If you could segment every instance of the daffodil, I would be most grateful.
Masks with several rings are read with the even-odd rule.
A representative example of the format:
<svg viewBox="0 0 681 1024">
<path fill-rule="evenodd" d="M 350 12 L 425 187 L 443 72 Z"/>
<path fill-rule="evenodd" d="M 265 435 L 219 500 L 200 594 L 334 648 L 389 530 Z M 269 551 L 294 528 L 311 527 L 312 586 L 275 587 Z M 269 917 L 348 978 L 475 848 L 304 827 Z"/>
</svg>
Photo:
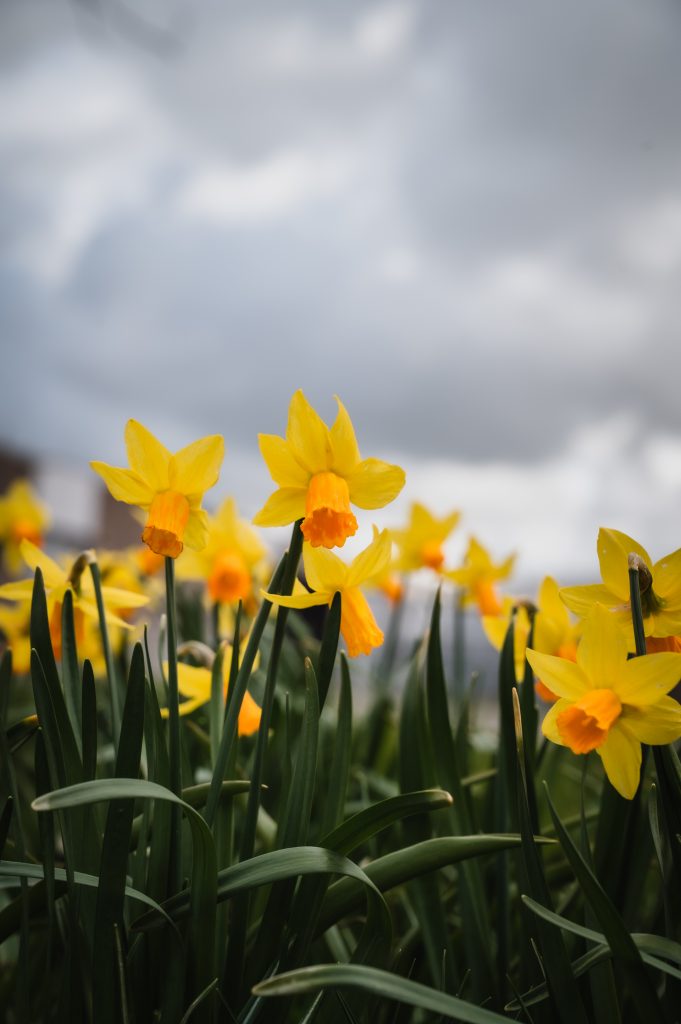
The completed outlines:
<svg viewBox="0 0 681 1024">
<path fill-rule="evenodd" d="M 441 518 L 435 516 L 421 503 L 415 502 L 411 505 L 409 523 L 405 529 L 391 531 L 399 551 L 397 563 L 400 570 L 407 572 L 425 568 L 429 568 L 438 571 L 442 569 L 445 559 L 443 545 L 457 524 L 460 518 L 460 512 L 454 511 Z"/>
<path fill-rule="evenodd" d="M 681 633 L 681 548 L 654 563 L 647 551 L 629 536 L 617 530 L 601 528 L 598 535 L 597 548 L 603 584 L 563 588 L 559 593 L 566 606 L 580 616 L 586 615 L 596 602 L 610 610 L 627 635 L 630 651 L 634 649 L 631 621 L 629 570 L 629 554 L 637 555 L 640 560 L 639 578 L 645 635 L 658 638 L 675 636 Z"/>
<path fill-rule="evenodd" d="M 30 636 L 30 603 L 26 601 L 14 607 L 0 606 L 0 630 L 4 639 L 4 647 L 10 648 L 12 652 L 12 668 L 14 673 L 18 675 L 27 674 L 30 670 L 31 649 Z"/>
<path fill-rule="evenodd" d="M 217 482 L 224 453 L 224 439 L 218 435 L 207 436 L 192 443 L 173 454 L 140 423 L 130 418 L 125 427 L 125 440 L 130 469 L 118 468 L 96 461 L 90 463 L 92 469 L 100 475 L 115 499 L 138 507 L 148 513 L 141 540 L 156 554 L 176 559 L 185 546 L 200 550 L 206 542 L 206 513 L 201 507 L 203 494 Z"/>
<path fill-rule="evenodd" d="M 303 536 L 310 545 L 330 548 L 343 545 L 346 539 L 356 533 L 358 525 L 350 503 L 362 509 L 378 509 L 390 503 L 402 489 L 406 477 L 402 468 L 371 458 L 362 460 L 349 414 L 338 398 L 338 416 L 330 429 L 298 390 L 291 400 L 285 439 L 275 435 L 259 435 L 260 449 L 272 478 L 278 487 L 252 521 L 258 526 L 283 526 L 301 519 Z"/>
<path fill-rule="evenodd" d="M 558 584 L 554 578 L 547 575 L 540 586 L 536 605 L 509 597 L 503 599 L 501 613 L 497 616 L 482 616 L 482 624 L 486 635 L 492 645 L 500 651 L 514 610 L 515 610 L 514 635 L 514 651 L 516 678 L 521 683 L 525 673 L 526 648 L 532 623 L 530 613 L 533 621 L 533 648 L 539 652 L 575 661 L 581 625 L 572 621 L 566 606 L 560 601 Z M 539 696 L 550 703 L 558 699 L 541 679 L 536 681 L 536 689 Z"/>
<path fill-rule="evenodd" d="M 495 585 L 498 581 L 506 578 L 511 574 L 515 559 L 515 555 L 510 556 L 500 563 L 494 563 L 488 551 L 473 536 L 470 540 L 463 566 L 458 569 L 445 572 L 445 576 L 463 588 L 462 600 L 464 605 L 477 604 L 481 615 L 498 615 L 502 610 L 502 603 L 498 595 Z"/>
<path fill-rule="evenodd" d="M 181 695 L 186 698 L 179 706 L 179 715 L 186 715 L 211 701 L 212 673 L 210 668 L 178 662 L 178 688 Z M 242 736 L 250 735 L 258 730 L 261 717 L 261 709 L 247 690 L 241 706 L 238 721 L 238 734 Z M 225 645 L 222 668 L 224 691 L 226 697 L 230 674 L 233 651 L 232 645 Z M 166 707 L 160 710 L 163 717 L 168 717 L 169 712 Z M 167 673 L 168 667 L 166 662 L 164 668 Z"/>
<path fill-rule="evenodd" d="M 56 657 L 61 655 L 61 616 L 63 600 L 67 591 L 72 591 L 76 640 L 80 643 L 85 637 L 85 618 L 98 620 L 98 612 L 93 584 L 89 574 L 83 573 L 87 562 L 82 556 L 76 560 L 70 570 L 65 569 L 28 540 L 23 540 L 20 547 L 22 558 L 31 570 L 41 569 L 46 593 L 50 632 Z M 129 629 L 130 625 L 117 611 L 143 607 L 149 602 L 146 595 L 114 587 L 102 586 L 102 595 L 105 605 L 105 616 L 107 624 Z M 30 579 L 0 585 L 0 599 L 22 603 L 31 602 L 34 580 Z"/>
<path fill-rule="evenodd" d="M 186 552 L 178 563 L 179 574 L 188 579 L 205 579 L 209 596 L 213 602 L 234 603 L 241 600 L 247 603 L 252 596 L 254 578 L 262 577 L 267 553 L 266 549 L 255 530 L 244 520 L 239 517 L 235 500 L 230 497 L 223 502 L 215 516 L 208 516 L 206 545 L 201 552 Z"/>
<path fill-rule="evenodd" d="M 528 649 L 527 656 L 533 669 L 559 698 L 545 716 L 542 726 L 543 733 L 553 742 L 569 747 L 576 755 L 596 750 L 601 758 L 610 782 L 623 797 L 631 800 L 638 789 L 641 761 L 641 743 L 658 745 L 670 743 L 681 737 L 681 705 L 667 694 L 681 678 L 681 654 L 668 652 L 645 655 L 628 660 L 627 642 L 622 631 L 607 608 L 597 603 L 587 618 L 575 662 Z"/>
<path fill-rule="evenodd" d="M 331 605 L 336 592 L 341 594 L 341 632 L 351 657 L 368 653 L 382 644 L 384 638 L 360 586 L 380 576 L 389 563 L 391 555 L 391 542 L 388 530 L 376 531 L 373 542 L 355 557 L 349 565 L 345 563 L 332 552 L 306 544 L 303 548 L 303 559 L 306 579 L 314 592 L 295 594 L 288 596 L 264 593 L 267 600 L 285 607 L 302 609 L 325 604 Z"/>
<path fill-rule="evenodd" d="M 0 499 L 0 542 L 3 546 L 5 565 L 9 574 L 15 576 L 21 568 L 22 562 L 20 549 L 21 541 L 27 539 L 37 546 L 42 546 L 43 535 L 49 524 L 49 515 L 44 504 L 38 500 L 33 489 L 27 480 L 19 479 L 12 483 L 5 494 Z"/>
</svg>

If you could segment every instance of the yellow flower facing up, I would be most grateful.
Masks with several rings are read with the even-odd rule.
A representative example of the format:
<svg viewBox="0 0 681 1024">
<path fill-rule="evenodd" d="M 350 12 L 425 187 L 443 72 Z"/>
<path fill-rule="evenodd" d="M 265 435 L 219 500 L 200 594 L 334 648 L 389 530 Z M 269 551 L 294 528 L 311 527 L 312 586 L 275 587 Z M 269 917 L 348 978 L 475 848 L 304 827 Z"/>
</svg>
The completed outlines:
<svg viewBox="0 0 681 1024">
<path fill-rule="evenodd" d="M 98 620 L 98 612 L 92 580 L 89 573 L 85 573 L 86 562 L 81 558 L 77 559 L 72 568 L 68 571 L 29 541 L 25 540 L 21 542 L 21 556 L 31 570 L 41 569 L 45 587 L 51 636 L 56 658 L 61 656 L 61 616 L 64 597 L 69 589 L 73 595 L 74 621 L 77 643 L 82 644 L 86 635 L 86 618 Z M 147 605 L 149 598 L 145 595 L 116 587 L 102 586 L 106 624 L 131 629 L 130 625 L 120 614 L 121 610 L 127 611 Z M 32 596 L 34 580 L 30 579 L 0 585 L 0 599 L 22 603 L 30 603 Z"/>
<path fill-rule="evenodd" d="M 206 544 L 206 513 L 201 507 L 203 494 L 217 482 L 224 453 L 224 439 L 218 435 L 207 436 L 192 443 L 173 454 L 140 423 L 132 419 L 125 426 L 125 440 L 130 469 L 118 468 L 96 461 L 90 463 L 92 469 L 100 475 L 115 499 L 138 507 L 148 513 L 141 540 L 157 555 L 175 558 L 182 552 L 184 545 L 199 550 Z"/>
<path fill-rule="evenodd" d="M 511 574 L 515 560 L 515 555 L 511 555 L 501 563 L 494 563 L 488 551 L 473 536 L 470 540 L 463 566 L 459 569 L 445 572 L 445 576 L 463 588 L 463 605 L 476 604 L 481 615 L 499 615 L 504 609 L 495 586 L 496 582 L 506 578 Z"/>
<path fill-rule="evenodd" d="M 395 498 L 404 485 L 405 475 L 401 468 L 372 458 L 362 460 L 349 414 L 338 398 L 338 416 L 330 429 L 298 390 L 291 400 L 285 439 L 274 435 L 259 434 L 260 449 L 271 476 L 278 487 L 252 521 L 258 526 L 283 526 L 303 518 L 302 530 L 305 540 L 314 547 L 330 548 L 343 545 L 346 539 L 356 533 L 358 526 L 350 504 L 365 509 L 381 509 Z"/>
<path fill-rule="evenodd" d="M 610 782 L 624 798 L 632 799 L 638 789 L 641 761 L 641 743 L 657 745 L 670 743 L 681 737 L 681 705 L 667 694 L 681 678 L 681 654 L 668 652 L 645 655 L 628 660 L 627 643 L 622 631 L 607 608 L 597 603 L 587 618 L 575 662 L 528 649 L 527 656 L 534 671 L 559 698 L 544 718 L 542 732 L 553 742 L 569 747 L 576 755 L 596 750 L 601 758 Z"/>
<path fill-rule="evenodd" d="M 566 607 L 560 599 L 558 583 L 548 575 L 540 586 L 534 616 L 533 648 L 540 652 L 575 661 L 581 625 L 573 623 Z M 497 616 L 482 616 L 482 625 L 488 640 L 499 651 L 503 645 L 513 610 L 517 608 L 514 626 L 514 651 L 516 678 L 521 683 L 525 673 L 525 658 L 531 623 L 527 603 L 506 596 L 502 603 L 502 613 Z M 536 689 L 539 696 L 550 704 L 558 698 L 541 680 L 537 680 Z"/>
<path fill-rule="evenodd" d="M 208 516 L 206 545 L 201 552 L 186 552 L 178 564 L 179 574 L 188 579 L 202 579 L 206 581 L 209 596 L 213 602 L 232 604 L 242 599 L 246 605 L 252 596 L 254 578 L 263 577 L 267 553 L 266 549 L 256 532 L 249 523 L 239 517 L 235 500 L 229 497 L 223 503 L 214 517 Z"/>
<path fill-rule="evenodd" d="M 421 503 L 415 502 L 411 504 L 409 522 L 406 528 L 399 530 L 393 530 L 392 534 L 399 551 L 397 566 L 401 571 L 407 572 L 427 568 L 437 571 L 441 570 L 445 561 L 443 545 L 457 524 L 460 518 L 460 512 L 455 511 L 441 518 L 436 517 Z"/>
<path fill-rule="evenodd" d="M 209 702 L 211 698 L 212 674 L 211 669 L 201 666 L 193 666 L 179 662 L 178 667 L 178 691 L 185 699 L 179 706 L 179 715 L 186 715 Z M 238 735 L 249 736 L 258 730 L 261 717 L 261 709 L 247 690 L 241 706 L 238 721 Z M 233 646 L 225 644 L 222 670 L 224 691 L 226 697 L 233 654 Z M 161 715 L 166 719 L 169 715 L 169 708 L 161 708 Z M 167 674 L 168 668 L 167 661 L 163 667 Z"/>
<path fill-rule="evenodd" d="M 387 529 L 379 533 L 375 530 L 374 541 L 347 565 L 331 551 L 304 545 L 303 556 L 306 579 L 314 592 L 286 596 L 264 593 L 267 600 L 285 607 L 301 609 L 332 603 L 335 593 L 341 593 L 341 632 L 351 657 L 368 653 L 382 644 L 384 637 L 376 622 L 373 614 L 360 586 L 379 577 L 389 564 L 391 555 L 391 541 Z"/>
<path fill-rule="evenodd" d="M 49 525 L 49 515 L 45 505 L 39 501 L 33 489 L 27 480 L 19 479 L 12 483 L 5 494 L 0 499 L 0 542 L 3 546 L 5 565 L 9 574 L 15 577 L 23 565 L 20 548 L 21 541 L 25 539 L 40 547 L 46 530 Z"/>
</svg>

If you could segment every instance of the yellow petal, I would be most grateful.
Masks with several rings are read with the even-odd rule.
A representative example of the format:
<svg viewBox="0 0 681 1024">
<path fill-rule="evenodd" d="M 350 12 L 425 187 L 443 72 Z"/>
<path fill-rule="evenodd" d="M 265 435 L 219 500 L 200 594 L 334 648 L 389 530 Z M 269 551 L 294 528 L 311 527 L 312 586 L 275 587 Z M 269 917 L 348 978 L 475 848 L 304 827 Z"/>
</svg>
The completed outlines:
<svg viewBox="0 0 681 1024">
<path fill-rule="evenodd" d="M 273 493 L 262 508 L 253 519 L 254 524 L 260 526 L 281 526 L 286 525 L 304 517 L 306 508 L 306 493 L 303 488 L 281 488 Z"/>
<path fill-rule="evenodd" d="M 81 596 L 76 598 L 74 602 L 83 613 L 94 620 L 99 620 L 99 614 L 97 605 L 95 600 Z M 128 631 L 133 629 L 132 624 L 128 622 L 120 616 L 105 608 L 105 619 L 108 625 L 117 626 Z"/>
<path fill-rule="evenodd" d="M 304 396 L 302 390 L 298 390 L 292 398 L 289 410 L 286 438 L 297 461 L 311 474 L 329 470 L 331 466 L 332 456 L 330 437 L 328 428 Z"/>
<path fill-rule="evenodd" d="M 643 557 L 643 549 L 634 541 L 626 535 L 610 529 L 601 528 L 598 535 L 597 548 L 602 580 L 606 587 L 623 602 L 629 601 L 629 590 L 628 557 L 629 553 L 636 553 Z M 646 557 L 646 563 L 650 569 L 651 564 Z"/>
<path fill-rule="evenodd" d="M 183 537 L 184 545 L 194 550 L 200 551 L 206 546 L 208 535 L 208 516 L 205 510 L 195 508 L 190 510 L 189 518 L 186 525 Z"/>
<path fill-rule="evenodd" d="M 632 799 L 638 788 L 640 777 L 641 755 L 641 747 L 640 743 L 620 720 L 611 728 L 603 745 L 597 748 L 597 753 L 601 756 L 607 776 L 614 788 L 626 799 Z"/>
<path fill-rule="evenodd" d="M 263 598 L 274 604 L 285 607 L 297 609 L 306 609 L 311 607 L 324 605 L 329 603 L 329 595 L 322 593 L 311 593 L 297 594 L 289 596 L 276 595 L 261 591 Z"/>
<path fill-rule="evenodd" d="M 612 613 L 606 607 L 596 604 L 584 624 L 583 636 L 577 651 L 577 663 L 589 680 L 592 687 L 613 689 L 621 696 L 617 683 L 627 662 L 627 644 L 624 635 Z"/>
<path fill-rule="evenodd" d="M 648 617 L 644 619 L 646 637 L 647 636 L 663 637 L 677 635 L 681 634 L 681 606 L 675 609 L 667 606 L 662 612 L 655 611 Z"/>
<path fill-rule="evenodd" d="M 40 567 L 46 588 L 52 588 L 64 585 L 67 581 L 67 574 L 60 566 L 43 551 L 25 538 L 21 543 L 20 548 L 22 558 L 29 568 L 34 571 Z"/>
<path fill-rule="evenodd" d="M 354 472 L 361 460 L 360 454 L 353 426 L 348 413 L 339 398 L 335 395 L 338 406 L 338 411 L 336 419 L 330 430 L 330 439 L 333 455 L 332 470 L 341 476 L 348 477 Z"/>
<path fill-rule="evenodd" d="M 12 582 L 0 585 L 0 599 L 12 601 L 30 601 L 32 596 L 33 588 L 33 579 L 29 580 Z"/>
<path fill-rule="evenodd" d="M 328 599 L 337 591 L 345 588 L 348 572 L 347 567 L 343 561 L 330 550 L 323 547 L 313 547 L 305 542 L 303 549 L 303 558 L 306 581 L 315 592 L 326 594 Z"/>
<path fill-rule="evenodd" d="M 531 649 L 527 649 L 526 656 L 536 676 L 540 678 L 549 689 L 559 696 L 573 701 L 577 700 L 590 689 L 589 682 L 580 668 L 576 664 L 565 659 L 540 653 Z"/>
<path fill-rule="evenodd" d="M 656 703 L 681 680 L 681 654 L 670 652 L 661 652 L 630 659 L 622 668 L 620 679 L 615 689 L 622 703 L 643 706 Z"/>
<path fill-rule="evenodd" d="M 106 605 L 121 609 L 129 609 L 141 607 L 149 603 L 149 597 L 144 594 L 135 592 L 121 588 L 106 586 L 102 586 L 102 595 Z"/>
<path fill-rule="evenodd" d="M 558 730 L 556 722 L 557 717 L 563 711 L 570 707 L 571 701 L 564 699 L 559 699 L 550 708 L 547 712 L 542 722 L 542 732 L 548 739 L 557 744 L 561 745 L 565 744 Z"/>
<path fill-rule="evenodd" d="M 481 622 L 486 636 L 491 645 L 497 650 L 501 650 L 508 628 L 510 620 L 510 615 L 503 615 L 497 616 L 485 615 L 481 617 Z"/>
<path fill-rule="evenodd" d="M 179 662 L 178 667 L 178 689 L 182 696 L 206 703 L 210 700 L 212 676 L 211 670 L 203 666 L 194 666 Z M 167 677 L 167 663 L 164 663 L 164 671 Z"/>
<path fill-rule="evenodd" d="M 125 428 L 125 441 L 128 458 L 131 469 L 154 491 L 160 491 L 167 490 L 169 486 L 169 478 L 168 471 L 171 455 L 167 448 L 146 428 L 136 420 L 129 419 Z"/>
<path fill-rule="evenodd" d="M 194 698 L 179 703 L 179 712 L 180 716 L 188 715 L 198 708 L 204 705 L 207 702 L 202 698 Z M 165 719 L 169 717 L 169 710 L 166 706 L 160 709 L 161 717 Z"/>
<path fill-rule="evenodd" d="M 142 508 L 148 508 L 154 496 L 154 490 L 137 474 L 131 470 L 113 467 L 101 462 L 91 461 L 90 465 L 93 470 L 101 476 L 110 492 L 115 499 L 130 504 L 136 505 Z"/>
<path fill-rule="evenodd" d="M 262 710 L 247 690 L 244 695 L 238 718 L 238 734 L 241 736 L 248 736 L 258 731 L 262 714 Z"/>
<path fill-rule="evenodd" d="M 366 509 L 377 509 L 386 506 L 399 494 L 405 484 L 405 472 L 398 466 L 389 464 L 377 459 L 370 458 L 362 461 L 348 480 L 350 499 L 356 506 Z"/>
<path fill-rule="evenodd" d="M 283 438 L 275 435 L 259 434 L 258 440 L 261 453 L 273 480 L 279 487 L 290 488 L 306 488 L 309 482 L 310 474 L 296 459 L 287 441 Z"/>
<path fill-rule="evenodd" d="M 371 580 L 387 569 L 390 562 L 392 551 L 392 544 L 388 530 L 383 530 L 366 549 L 355 557 L 349 567 L 346 586 L 351 588 L 356 587 Z"/>
<path fill-rule="evenodd" d="M 172 456 L 169 469 L 170 487 L 185 495 L 190 499 L 198 500 L 199 505 L 201 496 L 217 482 L 224 455 L 224 438 L 220 435 L 209 435 L 186 446 Z"/>
<path fill-rule="evenodd" d="M 637 708 L 626 706 L 623 711 L 622 718 L 627 728 L 639 742 L 656 745 L 672 743 L 681 736 L 681 705 L 671 697 L 663 697 L 661 700 L 644 708 Z"/>
<path fill-rule="evenodd" d="M 565 625 L 566 629 L 569 625 L 569 618 L 566 606 L 561 600 L 559 594 L 559 588 L 555 579 L 550 576 L 546 576 L 541 585 L 538 596 L 538 604 L 539 610 L 549 618 Z"/>
<path fill-rule="evenodd" d="M 681 606 L 681 548 L 657 562 L 653 567 L 653 589 L 656 595 L 666 601 Z"/>
<path fill-rule="evenodd" d="M 559 592 L 561 599 L 570 610 L 580 617 L 586 616 L 596 603 L 612 608 L 622 608 L 622 600 L 603 584 L 587 585 L 561 588 Z"/>
</svg>

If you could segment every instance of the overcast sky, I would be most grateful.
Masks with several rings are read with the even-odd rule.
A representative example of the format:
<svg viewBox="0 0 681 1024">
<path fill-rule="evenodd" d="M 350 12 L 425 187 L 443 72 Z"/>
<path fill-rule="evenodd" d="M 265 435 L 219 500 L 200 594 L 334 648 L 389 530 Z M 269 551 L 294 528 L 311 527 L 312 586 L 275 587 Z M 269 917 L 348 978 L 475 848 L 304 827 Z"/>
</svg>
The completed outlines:
<svg viewBox="0 0 681 1024">
<path fill-rule="evenodd" d="M 681 467 L 679 317 L 681 242 L 681 6 L 674 0 L 574 0 L 569 4 L 505 0 L 399 0 L 319 3 L 144 0 L 127 6 L 106 0 L 7 0 L 0 9 L 0 294 L 4 356 L 0 440 L 21 451 L 84 464 L 92 457 L 123 463 L 122 427 L 129 415 L 141 419 L 173 449 L 206 432 L 224 432 L 229 450 L 218 494 L 235 493 L 244 511 L 253 514 L 272 489 L 257 452 L 257 431 L 283 433 L 290 395 L 300 386 L 328 420 L 338 393 L 353 417 L 363 453 L 404 463 L 409 479 L 401 503 L 378 521 L 396 523 L 414 498 L 465 512 L 457 552 L 474 531 L 500 555 L 519 550 L 521 574 L 595 577 L 595 537 L 601 523 L 631 532 L 658 557 L 681 545 Z"/>
</svg>

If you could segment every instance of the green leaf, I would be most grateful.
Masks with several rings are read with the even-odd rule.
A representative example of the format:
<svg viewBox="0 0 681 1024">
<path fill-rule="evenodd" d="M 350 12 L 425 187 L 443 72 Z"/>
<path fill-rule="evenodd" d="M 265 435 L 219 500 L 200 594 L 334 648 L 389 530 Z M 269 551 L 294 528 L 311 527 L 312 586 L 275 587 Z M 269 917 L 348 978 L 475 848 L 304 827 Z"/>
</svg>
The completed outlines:
<svg viewBox="0 0 681 1024">
<path fill-rule="evenodd" d="M 409 793 L 390 798 L 368 807 L 349 818 L 322 839 L 319 845 L 347 855 L 374 835 L 398 821 L 413 815 L 429 813 L 452 805 L 452 796 L 444 790 L 433 789 Z"/>
<path fill-rule="evenodd" d="M 322 834 L 331 832 L 342 819 L 345 804 L 351 756 L 352 740 L 352 690 L 348 663 L 345 653 L 340 653 L 341 675 L 337 725 L 334 736 L 333 756 L 330 768 L 328 790 L 325 797 L 321 826 Z M 319 845 L 326 845 L 323 841 Z"/>
<path fill-rule="evenodd" d="M 340 630 L 341 616 L 341 595 L 338 591 L 334 596 L 330 607 L 326 615 L 316 674 L 318 685 L 320 713 L 324 706 L 333 674 Z"/>
<path fill-rule="evenodd" d="M 77 743 L 80 749 L 81 721 L 81 679 L 78 662 L 75 633 L 72 590 L 68 589 L 64 595 L 62 606 L 61 626 L 62 634 L 62 677 L 65 703 Z"/>
<path fill-rule="evenodd" d="M 97 701 L 94 675 L 91 663 L 86 659 L 83 665 L 81 705 L 82 737 L 81 747 L 83 756 L 83 770 L 84 780 L 90 780 L 95 778 L 97 765 L 97 742 L 98 738 L 97 719 Z"/>
<path fill-rule="evenodd" d="M 254 986 L 253 992 L 260 996 L 286 996 L 315 992 L 322 989 L 356 988 L 380 997 L 400 1002 L 468 1024 L 508 1024 L 508 1018 L 423 985 L 397 976 L 386 971 L 359 965 L 336 964 L 307 967 L 285 974 L 275 976 Z"/>
</svg>

